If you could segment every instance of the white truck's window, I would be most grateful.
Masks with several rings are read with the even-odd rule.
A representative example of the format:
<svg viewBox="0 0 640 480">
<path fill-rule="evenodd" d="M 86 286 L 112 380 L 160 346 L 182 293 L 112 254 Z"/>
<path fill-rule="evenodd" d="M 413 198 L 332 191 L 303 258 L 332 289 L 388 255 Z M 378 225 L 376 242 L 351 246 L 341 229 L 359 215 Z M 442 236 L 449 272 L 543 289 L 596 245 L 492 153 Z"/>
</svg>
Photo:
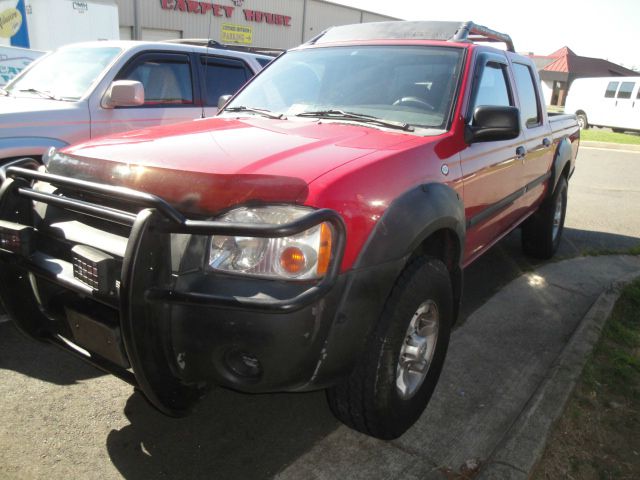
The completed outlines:
<svg viewBox="0 0 640 480">
<path fill-rule="evenodd" d="M 193 103 L 193 97 L 191 73 L 191 68 L 186 55 L 184 61 L 164 59 L 160 58 L 154 59 L 146 56 L 127 72 L 124 79 L 140 81 L 143 85 L 145 94 L 145 106 L 188 105 Z"/>
<path fill-rule="evenodd" d="M 618 91 L 616 98 L 621 99 L 630 99 L 632 94 L 632 92 L 635 86 L 635 82 L 622 82 Z"/>
<path fill-rule="evenodd" d="M 246 82 L 251 77 L 246 67 L 240 61 L 209 59 L 207 60 L 203 59 L 203 71 L 205 79 L 205 97 L 206 105 L 211 106 L 217 106 L 219 97 L 223 95 L 231 95 L 238 91 Z"/>
<path fill-rule="evenodd" d="M 513 69 L 515 80 L 520 102 L 520 113 L 523 124 L 528 127 L 532 127 L 541 124 L 541 119 L 540 110 L 538 101 L 532 72 L 528 66 L 522 64 L 514 63 Z"/>
<path fill-rule="evenodd" d="M 615 96 L 619 83 L 619 82 L 612 81 L 611 83 L 610 81 L 605 92 L 605 98 L 615 98 Z"/>
<path fill-rule="evenodd" d="M 120 53 L 122 49 L 114 47 L 67 47 L 56 51 L 40 60 L 27 72 L 5 88 L 15 96 L 26 95 L 43 96 L 63 100 L 78 100 L 86 94 L 93 83 Z"/>
</svg>

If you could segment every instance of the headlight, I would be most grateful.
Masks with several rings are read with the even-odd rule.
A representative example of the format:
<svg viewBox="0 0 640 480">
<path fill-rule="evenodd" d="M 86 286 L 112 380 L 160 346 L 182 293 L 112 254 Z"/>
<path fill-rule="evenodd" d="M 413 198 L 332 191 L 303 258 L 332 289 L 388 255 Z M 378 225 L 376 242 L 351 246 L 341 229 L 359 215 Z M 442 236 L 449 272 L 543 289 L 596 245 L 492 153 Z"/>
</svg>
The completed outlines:
<svg viewBox="0 0 640 480">
<path fill-rule="evenodd" d="M 273 278 L 305 279 L 317 279 L 324 276 L 328 270 L 332 247 L 333 228 L 327 223 L 322 223 L 295 236 L 280 238 L 239 237 L 215 235 L 211 237 L 208 265 L 211 269 L 228 272 L 233 272 Z M 269 207 L 241 208 L 235 209 L 217 220 L 224 222 L 233 223 L 282 225 L 292 222 L 314 210 L 299 206 L 267 206 Z"/>
</svg>

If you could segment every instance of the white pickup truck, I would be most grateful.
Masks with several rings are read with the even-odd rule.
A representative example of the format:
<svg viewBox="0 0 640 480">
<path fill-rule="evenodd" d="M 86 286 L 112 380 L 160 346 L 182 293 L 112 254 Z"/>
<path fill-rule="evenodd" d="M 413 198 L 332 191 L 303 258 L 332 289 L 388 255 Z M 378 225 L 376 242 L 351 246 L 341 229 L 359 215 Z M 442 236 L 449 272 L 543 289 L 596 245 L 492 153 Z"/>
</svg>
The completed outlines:
<svg viewBox="0 0 640 480">
<path fill-rule="evenodd" d="M 0 164 L 5 164 L 15 158 L 29 156 L 37 159 L 52 146 L 57 148 L 107 134 L 211 116 L 216 113 L 219 97 L 234 93 L 248 80 L 272 60 L 271 56 L 225 48 L 213 48 L 182 43 L 136 42 L 131 41 L 103 41 L 69 45 L 61 48 L 32 64 L 0 91 Z"/>
</svg>

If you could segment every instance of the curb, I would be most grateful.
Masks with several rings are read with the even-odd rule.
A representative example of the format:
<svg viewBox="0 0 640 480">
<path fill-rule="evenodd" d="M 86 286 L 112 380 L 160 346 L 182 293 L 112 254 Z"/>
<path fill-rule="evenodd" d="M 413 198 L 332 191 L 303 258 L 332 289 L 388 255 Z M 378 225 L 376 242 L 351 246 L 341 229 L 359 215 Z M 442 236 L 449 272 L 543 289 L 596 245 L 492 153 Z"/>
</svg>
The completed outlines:
<svg viewBox="0 0 640 480">
<path fill-rule="evenodd" d="M 523 480 L 528 478 L 544 451 L 549 433 L 556 422 L 560 418 L 581 374 L 587 358 L 599 339 L 604 324 L 610 315 L 619 297 L 624 286 L 640 276 L 640 270 L 617 280 L 604 290 L 588 311 L 571 337 L 565 348 L 536 391 L 528 401 L 523 410 L 478 474 L 475 480 Z"/>
<path fill-rule="evenodd" d="M 581 139 L 580 145 L 581 147 L 592 148 L 597 148 L 615 150 L 627 151 L 640 152 L 640 145 L 634 144 L 611 143 L 609 142 L 587 141 L 582 141 Z"/>
</svg>

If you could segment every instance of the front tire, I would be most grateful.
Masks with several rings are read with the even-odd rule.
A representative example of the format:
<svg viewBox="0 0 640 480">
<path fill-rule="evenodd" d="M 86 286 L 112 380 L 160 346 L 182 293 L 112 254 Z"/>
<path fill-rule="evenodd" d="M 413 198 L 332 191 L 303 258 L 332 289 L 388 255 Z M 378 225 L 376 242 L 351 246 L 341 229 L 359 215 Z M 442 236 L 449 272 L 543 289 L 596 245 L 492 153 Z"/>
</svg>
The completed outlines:
<svg viewBox="0 0 640 480">
<path fill-rule="evenodd" d="M 442 369 L 448 345 L 453 316 L 453 297 L 449 272 L 440 260 L 422 256 L 414 259 L 405 269 L 398 279 L 386 303 L 381 316 L 368 340 L 361 358 L 354 370 L 344 383 L 328 390 L 328 402 L 335 416 L 348 426 L 363 433 L 382 439 L 391 439 L 399 437 L 417 420 L 425 408 L 434 390 Z"/>
<path fill-rule="evenodd" d="M 566 213 L 568 184 L 565 177 L 561 176 L 555 189 L 551 197 L 544 201 L 537 211 L 522 224 L 522 247 L 525 254 L 540 259 L 549 259 L 555 254 L 559 246 L 563 232 Z"/>
</svg>

